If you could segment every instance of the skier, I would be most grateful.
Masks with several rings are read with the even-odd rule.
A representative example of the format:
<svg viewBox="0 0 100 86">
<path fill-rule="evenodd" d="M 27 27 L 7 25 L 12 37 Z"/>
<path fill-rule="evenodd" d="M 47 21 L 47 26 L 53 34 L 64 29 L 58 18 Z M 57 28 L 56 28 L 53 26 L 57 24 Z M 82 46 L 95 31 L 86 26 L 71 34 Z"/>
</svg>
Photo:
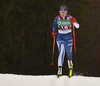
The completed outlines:
<svg viewBox="0 0 100 86">
<path fill-rule="evenodd" d="M 65 48 L 66 50 L 68 60 L 66 61 L 68 61 L 68 65 L 69 69 L 71 68 L 71 64 L 73 64 L 72 59 L 72 52 L 73 40 L 71 26 L 72 28 L 72 23 L 74 23 L 74 26 L 77 28 L 79 28 L 79 24 L 77 23 L 75 18 L 74 18 L 70 15 L 67 14 L 68 10 L 66 6 L 65 5 L 61 5 L 60 8 L 60 12 L 59 10 L 60 15 L 56 17 L 55 18 L 53 24 L 53 29 L 52 36 L 54 37 L 56 34 L 57 34 L 57 42 L 58 47 L 59 51 L 58 62 L 58 73 L 57 74 L 59 78 L 62 74 L 62 69 L 64 58 L 65 52 Z M 56 27 L 58 26 L 58 35 L 56 31 Z"/>
</svg>

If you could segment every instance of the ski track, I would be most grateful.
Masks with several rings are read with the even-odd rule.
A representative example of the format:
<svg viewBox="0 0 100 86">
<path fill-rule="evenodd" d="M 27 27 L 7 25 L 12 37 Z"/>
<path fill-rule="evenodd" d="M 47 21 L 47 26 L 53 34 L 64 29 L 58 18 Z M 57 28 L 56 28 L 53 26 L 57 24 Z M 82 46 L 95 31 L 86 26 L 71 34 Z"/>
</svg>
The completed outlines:
<svg viewBox="0 0 100 86">
<path fill-rule="evenodd" d="M 100 77 L 90 77 L 78 76 L 74 76 L 70 78 L 67 76 L 63 76 L 59 78 L 58 79 L 56 75 L 39 75 L 35 76 L 27 75 L 21 75 L 7 74 L 0 74 L 0 86 L 100 86 Z"/>
</svg>

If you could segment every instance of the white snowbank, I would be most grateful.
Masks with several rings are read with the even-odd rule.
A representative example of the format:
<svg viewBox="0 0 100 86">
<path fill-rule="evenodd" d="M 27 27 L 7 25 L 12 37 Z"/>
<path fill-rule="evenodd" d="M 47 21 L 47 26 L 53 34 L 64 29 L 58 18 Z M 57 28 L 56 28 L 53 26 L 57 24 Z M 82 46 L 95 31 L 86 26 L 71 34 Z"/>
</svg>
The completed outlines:
<svg viewBox="0 0 100 86">
<path fill-rule="evenodd" d="M 100 77 L 88 77 L 78 76 L 74 76 L 71 78 L 70 78 L 67 76 L 63 76 L 59 78 L 58 79 L 56 75 L 53 75 L 49 76 L 51 75 L 47 76 L 28 76 L 20 75 L 6 74 L 0 74 L 0 86 L 100 86 Z"/>
</svg>

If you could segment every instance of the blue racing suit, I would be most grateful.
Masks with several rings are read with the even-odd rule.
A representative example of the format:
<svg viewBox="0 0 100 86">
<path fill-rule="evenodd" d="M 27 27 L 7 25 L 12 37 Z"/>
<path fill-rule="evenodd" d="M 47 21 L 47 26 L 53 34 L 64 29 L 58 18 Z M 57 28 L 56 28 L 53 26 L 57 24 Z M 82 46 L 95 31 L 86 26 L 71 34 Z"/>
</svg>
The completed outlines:
<svg viewBox="0 0 100 86">
<path fill-rule="evenodd" d="M 57 42 L 58 47 L 59 51 L 58 62 L 58 66 L 62 66 L 63 64 L 65 53 L 65 49 L 66 51 L 68 60 L 71 60 L 72 56 L 72 50 L 73 42 L 72 31 L 71 27 L 72 29 L 72 22 L 69 20 L 73 17 L 70 15 L 66 15 L 66 16 L 63 20 L 61 16 L 57 16 L 54 20 L 53 27 L 53 32 L 56 32 L 57 25 L 58 27 Z M 79 24 L 76 22 L 75 21 L 74 26 L 77 28 L 79 28 Z"/>
</svg>

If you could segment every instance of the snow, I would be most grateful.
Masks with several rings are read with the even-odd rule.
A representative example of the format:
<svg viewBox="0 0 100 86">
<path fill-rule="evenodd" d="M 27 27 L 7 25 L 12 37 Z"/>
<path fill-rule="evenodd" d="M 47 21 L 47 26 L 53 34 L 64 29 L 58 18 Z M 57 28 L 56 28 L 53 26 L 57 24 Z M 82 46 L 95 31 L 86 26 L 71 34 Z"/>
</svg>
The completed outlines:
<svg viewBox="0 0 100 86">
<path fill-rule="evenodd" d="M 58 79 L 56 75 L 48 75 L 42 76 L 44 75 L 38 76 L 25 75 L 21 75 L 7 74 L 0 74 L 0 86 L 100 86 L 100 77 L 90 77 L 78 76 L 74 76 L 70 78 L 67 76 L 63 76 L 59 78 Z"/>
</svg>

